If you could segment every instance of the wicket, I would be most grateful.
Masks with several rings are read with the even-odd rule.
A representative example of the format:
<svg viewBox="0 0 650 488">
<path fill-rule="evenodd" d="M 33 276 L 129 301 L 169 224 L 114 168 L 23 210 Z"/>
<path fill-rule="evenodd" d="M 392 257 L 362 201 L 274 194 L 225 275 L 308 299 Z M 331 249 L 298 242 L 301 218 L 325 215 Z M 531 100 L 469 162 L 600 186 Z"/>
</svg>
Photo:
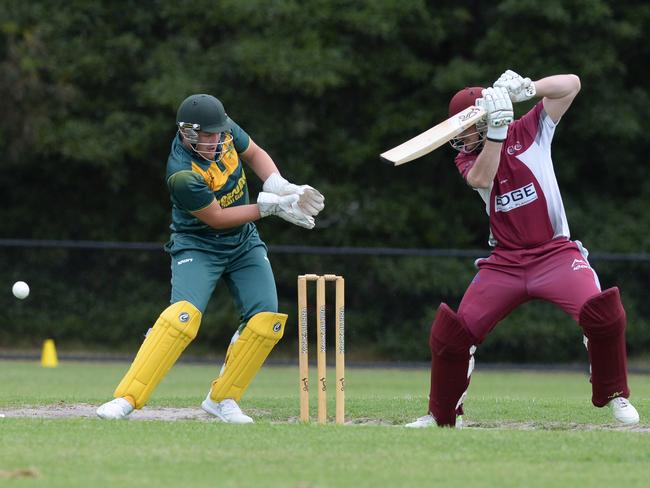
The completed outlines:
<svg viewBox="0 0 650 488">
<path fill-rule="evenodd" d="M 336 424 L 343 424 L 345 420 L 345 339 L 344 280 L 342 276 L 328 274 L 324 275 L 306 274 L 299 275 L 297 284 L 298 294 L 299 359 L 300 387 L 300 421 L 305 422 L 310 422 L 309 405 L 309 382 L 307 285 L 307 281 L 316 281 L 317 358 L 318 383 L 318 422 L 322 424 L 327 423 L 326 340 L 326 281 L 334 281 L 336 289 L 335 302 L 335 360 L 336 382 Z"/>
</svg>

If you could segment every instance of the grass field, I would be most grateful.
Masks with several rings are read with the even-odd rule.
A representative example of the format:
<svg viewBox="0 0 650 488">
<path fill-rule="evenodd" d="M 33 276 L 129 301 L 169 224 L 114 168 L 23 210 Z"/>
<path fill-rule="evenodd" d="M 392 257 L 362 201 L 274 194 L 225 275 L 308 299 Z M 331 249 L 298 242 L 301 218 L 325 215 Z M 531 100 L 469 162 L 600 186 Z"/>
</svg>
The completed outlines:
<svg viewBox="0 0 650 488">
<path fill-rule="evenodd" d="M 297 367 L 266 367 L 260 372 L 240 405 L 257 420 L 254 425 L 236 426 L 214 422 L 197 410 L 218 367 L 178 364 L 159 387 L 145 411 L 159 412 L 159 420 L 137 421 L 138 411 L 130 421 L 103 421 L 92 417 L 93 407 L 108 399 L 127 364 L 63 362 L 53 370 L 26 361 L 0 361 L 0 413 L 7 415 L 0 419 L 0 486 L 77 487 L 183 486 L 192 487 L 381 487 L 458 486 L 486 487 L 647 486 L 650 471 L 650 382 L 647 376 L 633 375 L 629 378 L 635 404 L 643 422 L 633 429 L 615 426 L 609 410 L 591 407 L 590 386 L 585 374 L 550 372 L 486 372 L 479 369 L 473 377 L 463 429 L 405 429 L 401 425 L 427 412 L 428 370 L 372 369 L 347 368 L 347 426 L 298 424 Z M 176 411 L 194 412 L 191 420 L 172 420 Z M 63 418 L 52 417 L 52 411 L 71 412 Z M 335 411 L 332 397 L 330 413 Z"/>
</svg>

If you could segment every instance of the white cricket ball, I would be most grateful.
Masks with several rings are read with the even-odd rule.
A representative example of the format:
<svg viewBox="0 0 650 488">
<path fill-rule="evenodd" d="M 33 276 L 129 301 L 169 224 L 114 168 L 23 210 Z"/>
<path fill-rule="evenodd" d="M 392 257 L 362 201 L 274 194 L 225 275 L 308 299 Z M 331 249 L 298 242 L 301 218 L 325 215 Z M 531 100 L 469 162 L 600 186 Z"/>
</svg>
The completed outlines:
<svg viewBox="0 0 650 488">
<path fill-rule="evenodd" d="M 29 287 L 27 283 L 23 281 L 18 281 L 13 284 L 12 291 L 15 297 L 19 299 L 24 299 L 28 296 L 30 291 Z"/>
</svg>

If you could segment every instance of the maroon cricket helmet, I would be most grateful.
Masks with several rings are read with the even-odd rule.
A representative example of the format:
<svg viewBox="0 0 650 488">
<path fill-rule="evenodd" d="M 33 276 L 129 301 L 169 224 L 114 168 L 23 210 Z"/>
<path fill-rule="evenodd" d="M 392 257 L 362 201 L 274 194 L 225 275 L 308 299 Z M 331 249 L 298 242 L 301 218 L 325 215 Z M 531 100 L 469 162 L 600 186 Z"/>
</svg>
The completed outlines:
<svg viewBox="0 0 650 488">
<path fill-rule="evenodd" d="M 449 104 L 449 118 L 470 106 L 475 104 L 476 99 L 482 97 L 482 93 L 483 87 L 466 87 L 455 94 L 452 98 Z"/>
</svg>

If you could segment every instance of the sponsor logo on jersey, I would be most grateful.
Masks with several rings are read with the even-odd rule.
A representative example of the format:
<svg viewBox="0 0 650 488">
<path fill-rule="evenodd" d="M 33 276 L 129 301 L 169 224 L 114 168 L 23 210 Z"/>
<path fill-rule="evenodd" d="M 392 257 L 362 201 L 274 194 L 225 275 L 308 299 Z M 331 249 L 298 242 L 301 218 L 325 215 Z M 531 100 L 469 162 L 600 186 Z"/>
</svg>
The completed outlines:
<svg viewBox="0 0 650 488">
<path fill-rule="evenodd" d="M 238 180 L 236 185 L 231 191 L 219 198 L 219 205 L 223 208 L 229 207 L 234 203 L 240 199 L 245 195 L 246 181 L 246 177 L 243 171 L 241 176 Z"/>
<path fill-rule="evenodd" d="M 538 196 L 533 183 L 529 183 L 529 184 L 501 195 L 496 196 L 495 201 L 495 212 L 507 212 L 533 202 L 533 201 L 537 200 Z"/>
<path fill-rule="evenodd" d="M 574 259 L 572 264 L 571 266 L 574 271 L 576 271 L 580 269 L 591 269 L 590 265 L 584 260 L 582 259 Z"/>
<path fill-rule="evenodd" d="M 181 264 L 191 263 L 193 260 L 193 258 L 187 258 L 185 259 L 179 260 L 177 263 L 177 265 L 183 265 Z"/>
<path fill-rule="evenodd" d="M 511 145 L 506 148 L 506 151 L 508 155 L 513 155 L 517 152 L 522 151 L 520 150 L 524 147 L 522 145 L 518 140 L 515 144 Z"/>
</svg>

